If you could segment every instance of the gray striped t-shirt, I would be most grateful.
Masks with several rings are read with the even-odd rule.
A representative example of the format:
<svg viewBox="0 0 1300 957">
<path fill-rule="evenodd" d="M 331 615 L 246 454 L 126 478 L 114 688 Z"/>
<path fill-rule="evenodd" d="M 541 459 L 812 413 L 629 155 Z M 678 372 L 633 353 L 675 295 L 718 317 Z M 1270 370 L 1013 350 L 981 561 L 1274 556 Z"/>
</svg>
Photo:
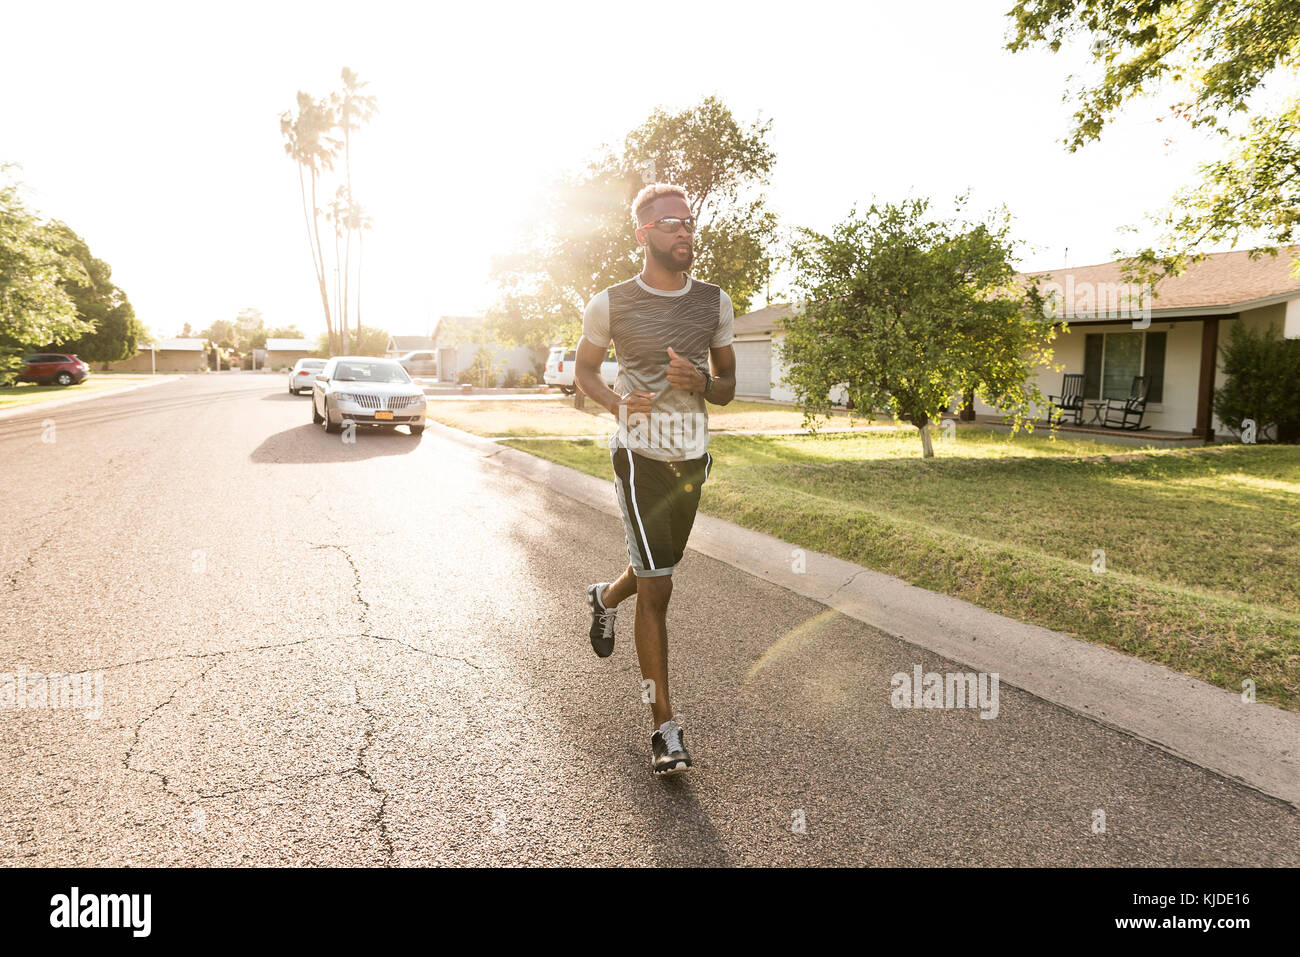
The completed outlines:
<svg viewBox="0 0 1300 957">
<path fill-rule="evenodd" d="M 621 427 L 611 439 L 610 448 L 625 447 L 656 460 L 673 461 L 703 457 L 708 445 L 706 399 L 700 394 L 673 388 L 667 380 L 670 347 L 702 371 L 709 371 L 709 349 L 730 345 L 734 337 L 734 308 L 728 295 L 718 286 L 688 277 L 682 290 L 668 291 L 651 288 L 638 276 L 600 291 L 586 306 L 583 324 L 584 338 L 602 349 L 608 348 L 612 339 L 619 364 L 619 393 L 637 390 L 655 393 L 650 420 Z"/>
</svg>

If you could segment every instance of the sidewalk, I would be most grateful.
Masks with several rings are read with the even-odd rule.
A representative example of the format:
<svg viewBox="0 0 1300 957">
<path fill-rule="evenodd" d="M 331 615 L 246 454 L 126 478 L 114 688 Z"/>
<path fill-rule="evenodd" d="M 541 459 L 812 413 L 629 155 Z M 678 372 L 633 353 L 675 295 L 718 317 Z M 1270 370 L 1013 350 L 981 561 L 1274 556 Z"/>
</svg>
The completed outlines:
<svg viewBox="0 0 1300 957">
<path fill-rule="evenodd" d="M 999 615 L 958 599 L 934 593 L 864 567 L 702 514 L 696 518 L 689 548 L 809 598 L 893 636 L 980 671 L 999 674 L 1001 680 L 1070 711 L 1136 737 L 1196 765 L 1245 784 L 1300 808 L 1300 716 L 1260 703 L 1243 703 L 1241 697 L 1187 676 L 1054 631 Z M 605 481 L 430 420 L 429 433 L 468 446 L 500 466 L 614 517 L 618 514 L 611 481 Z"/>
<path fill-rule="evenodd" d="M 0 420 L 36 410 L 44 410 L 121 394 L 138 389 L 164 384 L 184 378 L 183 374 L 162 375 L 145 382 L 136 382 L 119 388 L 100 390 L 81 395 L 62 396 L 55 393 L 46 393 L 51 399 L 23 403 L 7 408 L 0 408 Z"/>
</svg>

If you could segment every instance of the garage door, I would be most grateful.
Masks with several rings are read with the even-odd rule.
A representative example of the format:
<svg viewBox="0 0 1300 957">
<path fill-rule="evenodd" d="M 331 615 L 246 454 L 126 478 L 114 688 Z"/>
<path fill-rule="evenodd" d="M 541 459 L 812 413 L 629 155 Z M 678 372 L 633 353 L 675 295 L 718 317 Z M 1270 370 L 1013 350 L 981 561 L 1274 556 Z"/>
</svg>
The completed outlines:
<svg viewBox="0 0 1300 957">
<path fill-rule="evenodd" d="M 771 388 L 770 383 L 771 371 L 770 340 L 741 342 L 733 340 L 733 346 L 736 354 L 737 380 L 736 395 L 770 397 Z"/>
</svg>

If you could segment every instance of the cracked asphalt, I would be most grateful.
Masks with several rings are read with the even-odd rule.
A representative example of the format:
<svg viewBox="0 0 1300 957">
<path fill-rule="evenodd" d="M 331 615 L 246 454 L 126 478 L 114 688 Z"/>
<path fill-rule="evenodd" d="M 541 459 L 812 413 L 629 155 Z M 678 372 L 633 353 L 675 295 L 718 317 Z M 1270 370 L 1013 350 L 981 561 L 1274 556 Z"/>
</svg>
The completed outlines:
<svg viewBox="0 0 1300 957">
<path fill-rule="evenodd" d="M 1300 821 L 1294 808 L 1003 684 L 998 718 L 982 721 L 977 710 L 894 710 L 889 701 L 894 672 L 967 670 L 702 555 L 690 552 L 677 573 L 669 620 L 672 691 L 697 766 L 690 774 L 655 780 L 648 770 L 650 725 L 631 643 L 632 601 L 622 606 L 615 655 L 597 660 L 586 639 L 585 585 L 614 576 L 627 560 L 619 521 L 509 473 L 452 441 L 361 430 L 352 445 L 309 424 L 309 399 L 286 394 L 283 376 L 206 375 L 1 421 L 0 673 L 102 675 L 102 716 L 38 705 L 0 709 L 0 860 L 7 865 L 517 865 L 521 864 L 1300 865 Z"/>
</svg>

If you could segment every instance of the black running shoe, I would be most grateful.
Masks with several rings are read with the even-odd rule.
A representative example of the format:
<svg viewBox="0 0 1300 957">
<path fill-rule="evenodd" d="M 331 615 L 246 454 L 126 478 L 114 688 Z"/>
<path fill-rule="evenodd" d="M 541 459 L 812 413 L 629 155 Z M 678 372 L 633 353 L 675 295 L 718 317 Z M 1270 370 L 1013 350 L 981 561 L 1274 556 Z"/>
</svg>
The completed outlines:
<svg viewBox="0 0 1300 957">
<path fill-rule="evenodd" d="M 655 775 L 676 773 L 692 767 L 692 761 L 684 745 L 684 733 L 673 719 L 669 719 L 660 728 L 652 734 L 652 767 Z"/>
<path fill-rule="evenodd" d="M 613 652 L 615 635 L 616 608 L 606 609 L 600 602 L 598 595 L 611 583 L 597 583 L 589 586 L 587 593 L 587 600 L 592 617 L 589 633 L 591 644 L 598 657 L 607 657 Z"/>
</svg>

